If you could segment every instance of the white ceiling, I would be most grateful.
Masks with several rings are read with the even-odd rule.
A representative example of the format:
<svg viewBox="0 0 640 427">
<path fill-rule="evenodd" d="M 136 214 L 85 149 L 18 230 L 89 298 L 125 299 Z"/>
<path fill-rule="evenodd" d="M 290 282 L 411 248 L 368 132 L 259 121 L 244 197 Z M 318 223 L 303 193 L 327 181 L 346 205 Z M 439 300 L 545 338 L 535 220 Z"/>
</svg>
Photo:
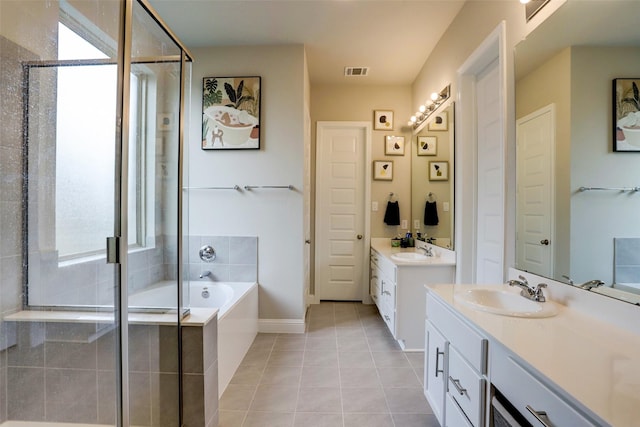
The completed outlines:
<svg viewBox="0 0 640 427">
<path fill-rule="evenodd" d="M 315 84 L 328 83 L 383 84 L 411 84 L 439 39 L 463 5 L 466 0 L 231 0 L 148 0 L 185 46 L 189 48 L 217 46 L 229 46 L 305 44 L 311 82 Z M 344 66 L 370 66 L 368 77 L 344 77 Z"/>
</svg>

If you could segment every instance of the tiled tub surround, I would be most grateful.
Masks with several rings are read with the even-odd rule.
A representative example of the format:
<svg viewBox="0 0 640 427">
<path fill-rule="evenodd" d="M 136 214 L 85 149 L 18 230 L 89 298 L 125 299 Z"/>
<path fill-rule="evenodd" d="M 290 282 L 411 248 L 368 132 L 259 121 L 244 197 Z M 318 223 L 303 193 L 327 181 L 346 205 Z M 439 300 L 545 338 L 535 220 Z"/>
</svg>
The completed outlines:
<svg viewBox="0 0 640 427">
<path fill-rule="evenodd" d="M 65 321 L 46 316 L 61 316 L 61 312 L 22 312 L 32 315 L 31 320 L 4 321 L 15 326 L 17 344 L 0 353 L 0 358 L 6 365 L 8 399 L 6 403 L 8 421 L 22 421 L 107 424 L 115 424 L 115 335 L 107 315 L 102 315 L 105 323 L 99 323 L 99 315 L 92 321 Z M 178 418 L 178 329 L 174 315 L 137 314 L 129 327 L 130 411 L 132 424 L 142 426 L 176 426 Z M 183 381 L 184 421 L 186 425 L 202 427 L 216 426 L 218 417 L 217 344 L 217 310 L 196 308 L 194 313 L 182 322 Z"/>
<path fill-rule="evenodd" d="M 614 287 L 620 287 L 633 292 L 640 294 L 640 238 L 614 238 Z"/>
<path fill-rule="evenodd" d="M 198 308 L 218 308 L 218 338 L 219 372 L 219 389 L 222 394 L 257 334 L 258 328 L 258 285 L 254 282 L 214 282 L 207 280 L 205 281 L 191 281 L 189 288 L 190 297 L 189 302 L 191 309 Z M 141 300 L 147 302 L 147 306 L 168 306 L 163 300 L 174 298 L 174 287 L 169 285 L 164 287 L 150 289 L 136 296 L 142 297 Z M 202 295 L 206 291 L 206 298 Z"/>
<path fill-rule="evenodd" d="M 204 271 L 210 271 L 213 276 L 209 280 L 225 282 L 258 282 L 257 272 L 258 254 L 258 238 L 250 236 L 203 236 L 191 235 L 189 239 L 188 249 L 189 269 L 189 280 L 199 280 L 200 274 Z M 199 250 L 203 245 L 210 245 L 216 250 L 216 258 L 211 262 L 200 261 Z"/>
</svg>

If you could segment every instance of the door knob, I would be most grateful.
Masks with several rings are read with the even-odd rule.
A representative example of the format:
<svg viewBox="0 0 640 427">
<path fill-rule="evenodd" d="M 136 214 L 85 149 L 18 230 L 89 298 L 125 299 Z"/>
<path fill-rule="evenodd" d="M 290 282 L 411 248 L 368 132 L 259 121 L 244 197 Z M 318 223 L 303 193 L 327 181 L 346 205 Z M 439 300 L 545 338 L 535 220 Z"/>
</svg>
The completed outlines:
<svg viewBox="0 0 640 427">
<path fill-rule="evenodd" d="M 358 234 L 357 237 L 358 240 L 362 240 L 363 236 L 364 235 Z"/>
<path fill-rule="evenodd" d="M 544 239 L 539 242 L 543 245 L 549 245 L 549 243 L 550 243 L 548 239 Z"/>
</svg>

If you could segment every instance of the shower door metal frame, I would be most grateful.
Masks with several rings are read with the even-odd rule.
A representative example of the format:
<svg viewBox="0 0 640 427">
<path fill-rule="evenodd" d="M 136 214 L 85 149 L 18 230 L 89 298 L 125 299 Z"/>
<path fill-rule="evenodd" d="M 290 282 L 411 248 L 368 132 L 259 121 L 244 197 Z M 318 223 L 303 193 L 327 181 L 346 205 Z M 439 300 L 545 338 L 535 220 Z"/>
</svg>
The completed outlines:
<svg viewBox="0 0 640 427">
<path fill-rule="evenodd" d="M 178 416 L 179 426 L 183 423 L 182 392 L 182 346 L 180 320 L 189 311 L 183 311 L 182 279 L 183 275 L 183 256 L 182 225 L 184 133 L 187 126 L 184 117 L 186 94 L 186 64 L 193 61 L 193 57 L 146 0 L 121 0 L 118 39 L 117 59 L 29 61 L 23 63 L 23 131 L 22 168 L 23 172 L 22 195 L 22 244 L 23 304 L 25 310 L 28 305 L 28 256 L 29 150 L 29 81 L 31 68 L 97 65 L 117 65 L 117 84 L 114 193 L 114 236 L 108 237 L 106 242 L 107 262 L 114 264 L 115 270 L 114 321 L 116 341 L 116 426 L 121 427 L 130 427 L 128 345 L 128 264 L 127 260 L 128 246 L 128 196 L 128 179 L 130 81 L 131 64 L 173 62 L 180 62 L 180 71 L 178 172 L 177 225 L 177 299 L 176 322 L 178 333 L 178 365 L 179 409 Z M 180 55 L 140 58 L 132 62 L 133 9 L 135 3 L 139 4 L 181 50 Z"/>
</svg>

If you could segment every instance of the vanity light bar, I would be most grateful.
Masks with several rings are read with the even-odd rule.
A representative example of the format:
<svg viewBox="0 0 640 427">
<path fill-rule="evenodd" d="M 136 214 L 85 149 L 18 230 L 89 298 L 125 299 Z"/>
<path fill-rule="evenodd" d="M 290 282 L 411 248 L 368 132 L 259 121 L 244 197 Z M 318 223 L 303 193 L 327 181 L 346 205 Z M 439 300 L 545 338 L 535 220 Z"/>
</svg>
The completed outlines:
<svg viewBox="0 0 640 427">
<path fill-rule="evenodd" d="M 440 105 L 450 97 L 450 85 L 445 86 L 439 93 L 435 92 L 431 94 L 431 99 L 426 102 L 425 104 L 420 106 L 419 111 L 415 113 L 415 115 L 410 118 L 408 125 L 412 127 L 414 130 L 421 126 L 437 109 Z"/>
</svg>

